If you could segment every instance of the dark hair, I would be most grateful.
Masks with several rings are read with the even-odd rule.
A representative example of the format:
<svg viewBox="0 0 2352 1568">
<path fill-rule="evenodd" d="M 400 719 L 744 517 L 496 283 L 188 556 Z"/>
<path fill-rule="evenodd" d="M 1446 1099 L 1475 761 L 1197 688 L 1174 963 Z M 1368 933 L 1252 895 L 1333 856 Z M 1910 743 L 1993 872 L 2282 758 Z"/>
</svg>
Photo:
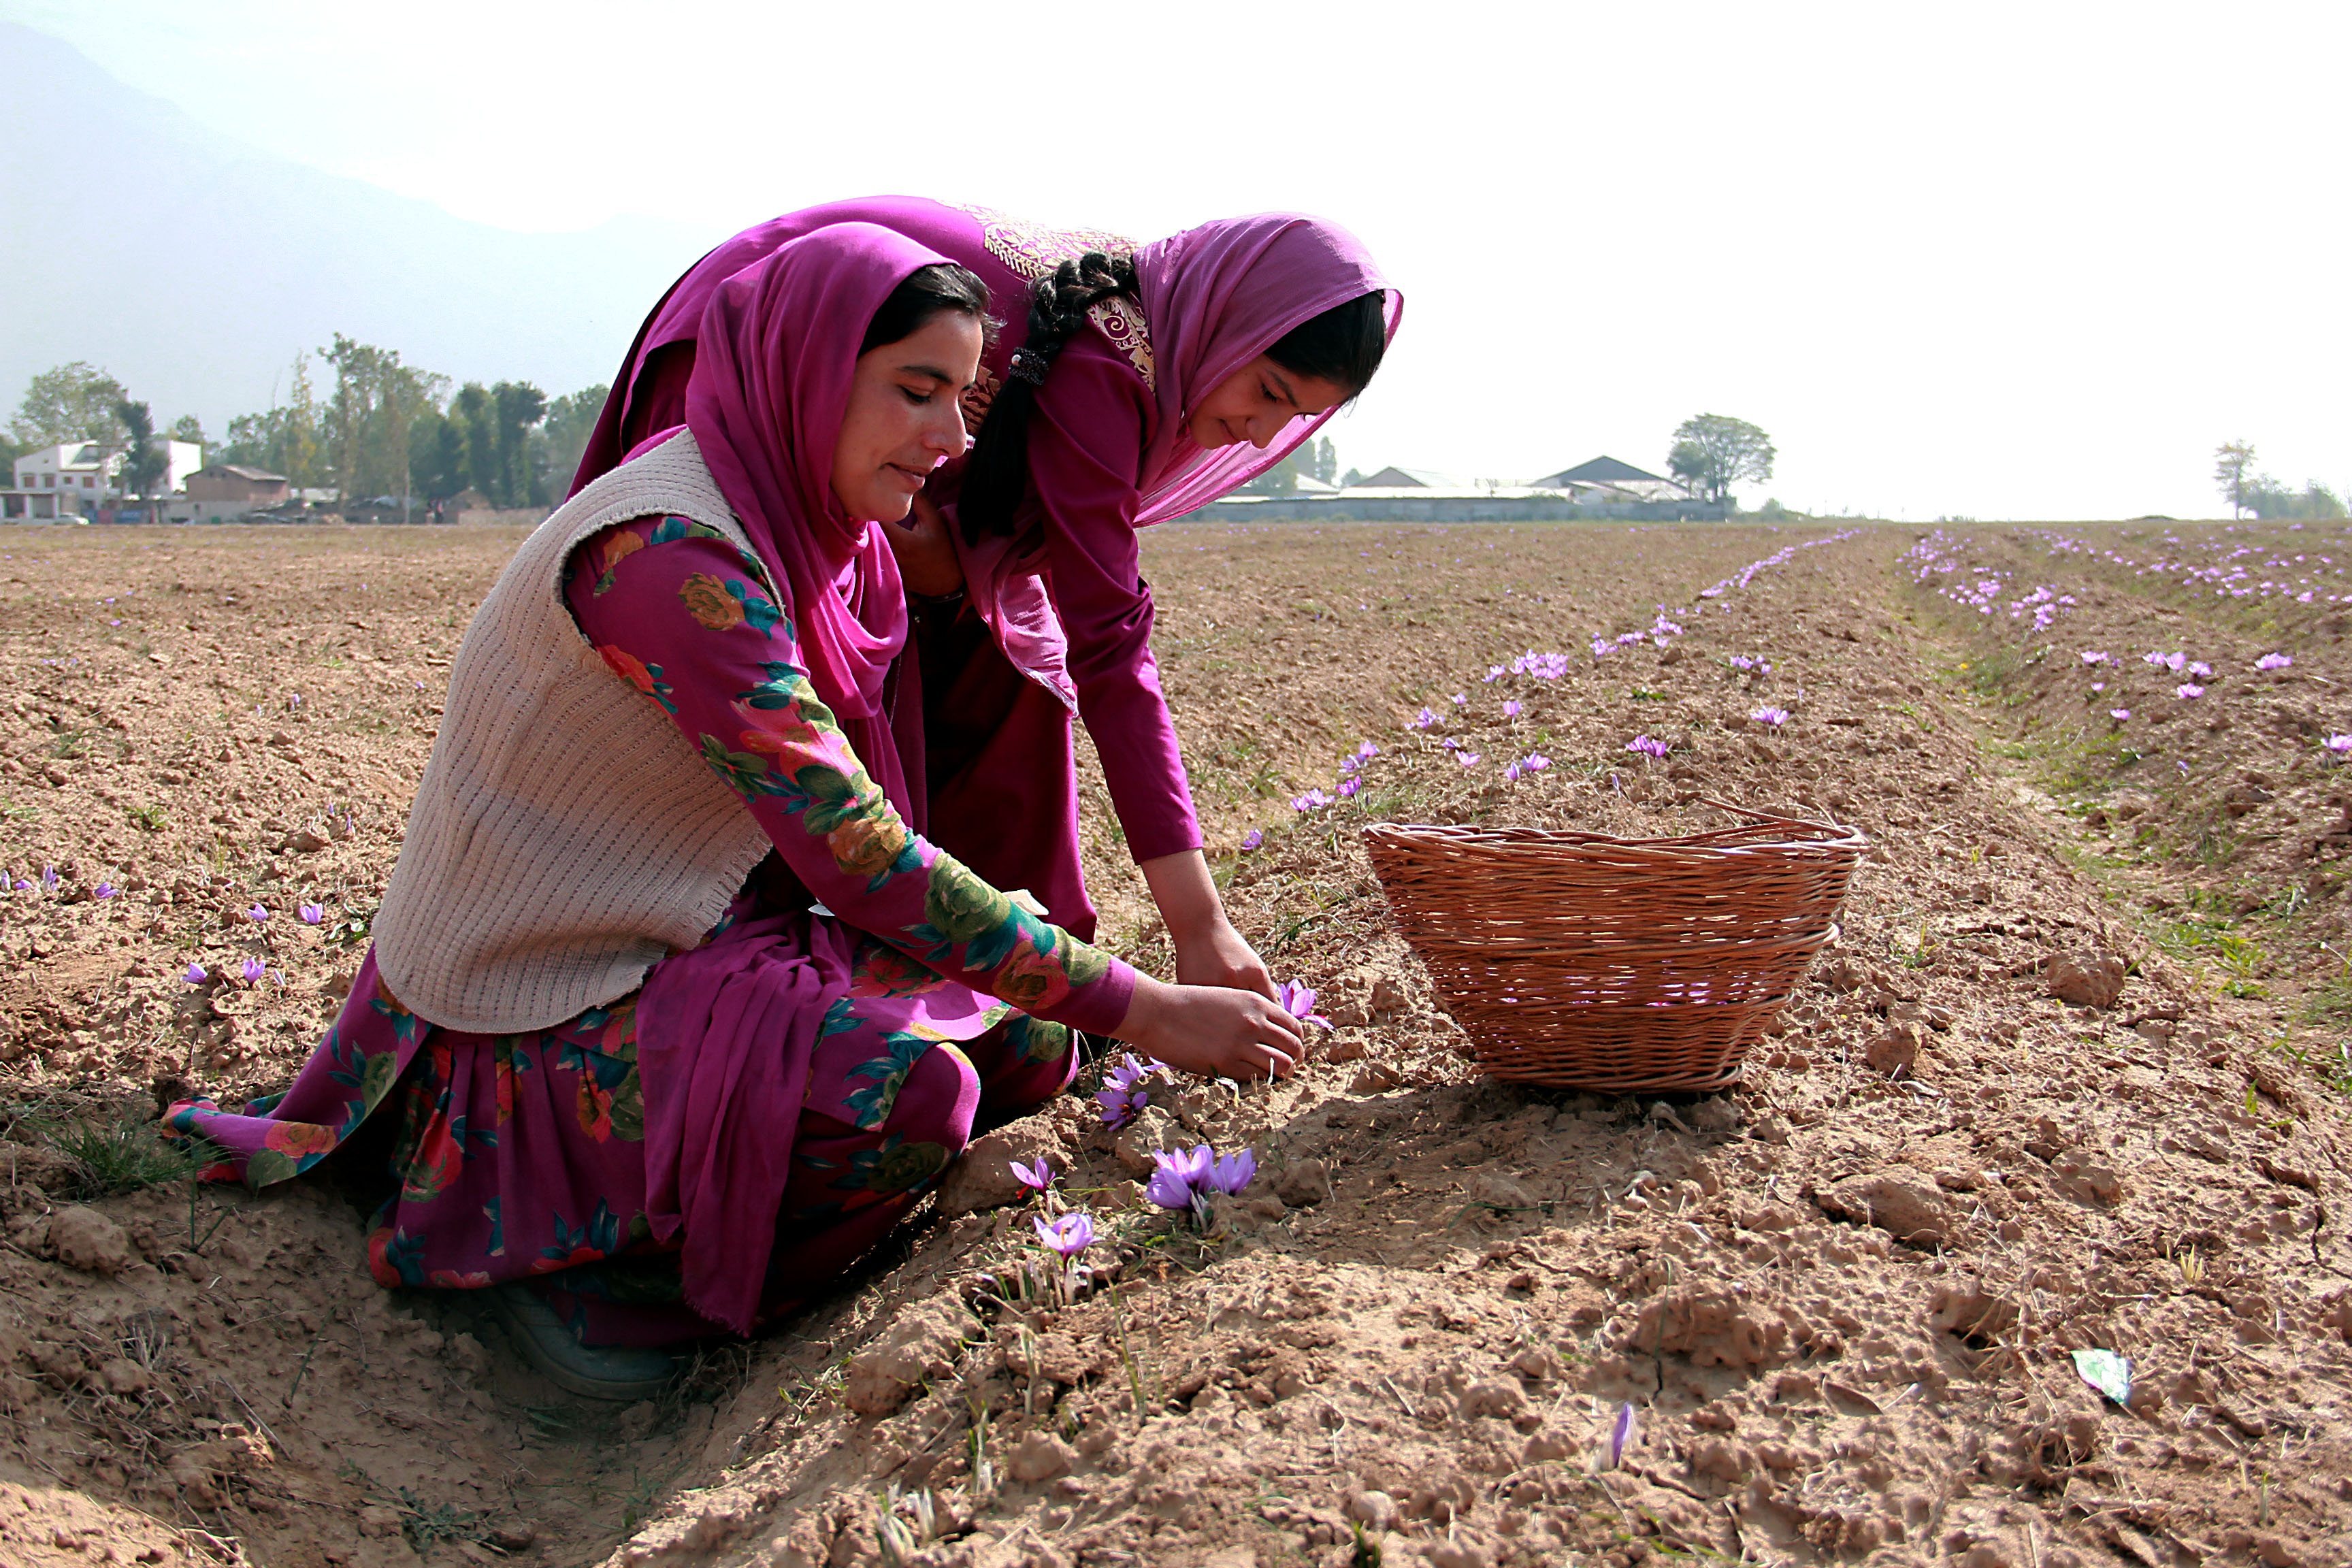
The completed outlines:
<svg viewBox="0 0 2352 1568">
<path fill-rule="evenodd" d="M 985 284 L 971 271 L 957 264 L 942 262 L 919 267 L 900 282 L 876 310 L 859 348 L 859 354 L 905 339 L 922 328 L 936 315 L 951 312 L 972 317 L 982 322 L 985 341 L 996 324 L 987 314 L 990 299 Z"/>
<path fill-rule="evenodd" d="M 995 393 L 967 464 L 959 497 L 960 515 L 968 542 L 1013 531 L 1013 519 L 1029 486 L 1026 432 L 1037 391 L 1035 382 L 1012 374 Z M 1038 279 L 1031 289 L 1027 333 L 1021 351 L 1050 363 L 1085 323 L 1090 308 L 1116 297 L 1136 298 L 1139 290 L 1133 256 L 1089 252 L 1061 264 L 1050 277 Z"/>
<path fill-rule="evenodd" d="M 1330 382 L 1348 389 L 1349 400 L 1363 392 L 1380 367 L 1386 345 L 1385 296 L 1376 289 L 1326 310 L 1292 329 L 1265 351 L 1267 358 L 1294 374 Z"/>
</svg>

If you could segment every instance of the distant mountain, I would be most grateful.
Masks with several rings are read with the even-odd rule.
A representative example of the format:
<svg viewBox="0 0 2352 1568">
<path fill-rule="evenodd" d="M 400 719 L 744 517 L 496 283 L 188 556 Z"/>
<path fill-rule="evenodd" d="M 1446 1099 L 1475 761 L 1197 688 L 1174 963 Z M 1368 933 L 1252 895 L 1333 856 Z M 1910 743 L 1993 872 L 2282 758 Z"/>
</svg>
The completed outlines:
<svg viewBox="0 0 2352 1568">
<path fill-rule="evenodd" d="M 12 416 L 32 374 L 77 358 L 106 367 L 164 422 L 194 411 L 217 438 L 229 415 L 263 407 L 296 351 L 326 344 L 336 331 L 400 352 L 407 362 L 464 380 L 529 379 L 552 395 L 610 378 L 644 314 L 676 275 L 724 235 L 658 220 L 624 219 L 576 235 L 524 235 L 460 219 L 427 203 L 284 160 L 209 132 L 168 102 L 122 85 L 64 42 L 19 26 L 0 23 L 0 424 Z"/>
</svg>

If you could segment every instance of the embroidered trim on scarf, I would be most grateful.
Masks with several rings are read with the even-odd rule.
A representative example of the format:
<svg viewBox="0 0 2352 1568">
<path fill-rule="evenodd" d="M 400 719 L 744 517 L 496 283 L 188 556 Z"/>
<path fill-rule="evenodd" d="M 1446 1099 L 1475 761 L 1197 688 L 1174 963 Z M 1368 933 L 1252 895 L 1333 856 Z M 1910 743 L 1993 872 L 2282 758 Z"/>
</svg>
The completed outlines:
<svg viewBox="0 0 2352 1568">
<path fill-rule="evenodd" d="M 1051 228 L 990 207 L 962 204 L 947 204 L 980 221 L 986 251 L 1018 275 L 1032 279 L 1049 276 L 1061 263 L 1091 251 L 1131 254 L 1138 247 L 1133 239 L 1106 230 Z M 1099 303 L 1089 310 L 1089 319 L 1129 361 L 1150 391 L 1156 391 L 1156 366 L 1147 324 L 1136 301 L 1118 299 Z M 984 389 L 991 399 L 997 388 L 992 384 Z M 985 418 L 985 403 L 979 413 Z"/>
</svg>

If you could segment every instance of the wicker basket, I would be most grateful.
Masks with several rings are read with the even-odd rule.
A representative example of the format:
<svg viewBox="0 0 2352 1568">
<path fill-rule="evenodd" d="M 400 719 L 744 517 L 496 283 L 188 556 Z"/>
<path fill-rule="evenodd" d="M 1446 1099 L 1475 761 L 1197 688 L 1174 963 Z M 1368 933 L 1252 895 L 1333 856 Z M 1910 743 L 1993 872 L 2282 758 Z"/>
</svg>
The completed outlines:
<svg viewBox="0 0 2352 1568">
<path fill-rule="evenodd" d="M 1571 831 L 1370 825 L 1366 846 L 1405 939 L 1429 968 L 1444 1005 L 1468 1034 L 1474 1058 L 1495 1078 L 1615 1092 L 1714 1089 L 1738 1078 L 1745 1056 L 1825 941 L 1867 841 L 1858 828 L 1724 808 L 1751 819 L 1739 826 L 1670 838 L 1633 840 Z"/>
</svg>

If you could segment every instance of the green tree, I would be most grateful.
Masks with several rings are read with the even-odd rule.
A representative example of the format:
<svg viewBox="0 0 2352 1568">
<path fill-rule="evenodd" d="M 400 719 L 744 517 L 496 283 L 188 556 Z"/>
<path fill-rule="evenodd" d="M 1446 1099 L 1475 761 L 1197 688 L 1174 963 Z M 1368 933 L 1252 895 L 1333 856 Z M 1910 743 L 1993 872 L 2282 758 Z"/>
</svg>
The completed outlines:
<svg viewBox="0 0 2352 1568">
<path fill-rule="evenodd" d="M 459 426 L 467 452 L 460 489 L 470 487 L 491 498 L 499 486 L 497 436 L 490 393 L 478 382 L 462 386 L 453 401 L 451 414 Z"/>
<path fill-rule="evenodd" d="M 265 412 L 234 416 L 228 424 L 226 440 L 215 458 L 215 461 L 261 468 L 282 476 L 296 489 L 319 487 L 324 479 L 320 412 L 309 374 L 307 355 L 298 353 L 293 361 L 288 399 Z"/>
<path fill-rule="evenodd" d="M 2238 440 L 2226 443 L 2216 449 L 2214 477 L 2221 492 L 2231 504 L 2233 517 L 2242 517 L 2246 510 L 2250 470 L 2255 458 L 2254 447 L 2248 442 Z"/>
<path fill-rule="evenodd" d="M 1359 484 L 1367 477 L 1360 470 L 1351 467 L 1346 472 L 1343 478 L 1339 481 L 1343 488 L 1351 487 Z"/>
<path fill-rule="evenodd" d="M 2294 491 L 2266 474 L 2242 477 L 2235 503 L 2259 519 L 2283 521 L 2324 521 L 2346 516 L 2345 502 L 2332 489 L 2316 480 L 2308 480 L 2301 492 Z"/>
<path fill-rule="evenodd" d="M 116 414 L 126 432 L 125 456 L 118 478 L 125 496 L 142 500 L 151 497 L 168 474 L 168 452 L 156 438 L 150 405 L 125 399 L 118 404 Z"/>
<path fill-rule="evenodd" d="M 1724 416 L 1703 414 L 1687 420 L 1676 429 L 1668 458 L 1669 472 L 1709 500 L 1728 500 L 1732 485 L 1742 482 L 1762 482 L 1771 478 L 1776 451 L 1767 433 L 1751 423 Z"/>
<path fill-rule="evenodd" d="M 502 507 L 518 508 L 542 503 L 544 497 L 543 475 L 532 461 L 530 433 L 544 416 L 548 405 L 545 395 L 530 383 L 499 382 L 489 390 L 493 408 L 497 475 L 500 488 L 492 494 Z"/>
<path fill-rule="evenodd" d="M 403 363 L 398 353 L 359 342 L 336 333 L 331 347 L 320 352 L 336 370 L 335 390 L 326 407 L 326 428 L 333 478 L 347 503 L 396 497 L 405 513 L 413 490 L 410 431 L 420 419 L 437 415 L 447 379 Z"/>
<path fill-rule="evenodd" d="M 432 502 L 446 500 L 468 486 L 465 425 L 453 405 L 450 411 L 430 414 L 413 425 L 410 431 L 410 471 L 417 492 Z"/>
<path fill-rule="evenodd" d="M 96 442 L 109 454 L 126 450 L 127 435 L 118 411 L 128 395 L 115 378 L 84 362 L 72 362 L 34 375 L 9 432 L 18 445 L 28 449 L 75 442 Z"/>
<path fill-rule="evenodd" d="M 1278 461 L 1266 470 L 1239 487 L 1242 493 L 1273 496 L 1288 496 L 1296 493 L 1300 453 L 1294 451 Z"/>
<path fill-rule="evenodd" d="M 169 438 L 203 447 L 210 445 L 197 416 L 184 413 L 169 430 Z"/>
<path fill-rule="evenodd" d="M 1329 437 L 1326 436 L 1307 444 L 1300 449 L 1303 460 L 1300 465 L 1301 469 L 1311 478 L 1326 484 L 1336 484 L 1339 472 L 1335 450 Z"/>
<path fill-rule="evenodd" d="M 542 427 L 543 446 L 540 465 L 551 489 L 568 490 L 603 410 L 610 389 L 600 384 L 555 399 L 548 405 Z"/>
</svg>

